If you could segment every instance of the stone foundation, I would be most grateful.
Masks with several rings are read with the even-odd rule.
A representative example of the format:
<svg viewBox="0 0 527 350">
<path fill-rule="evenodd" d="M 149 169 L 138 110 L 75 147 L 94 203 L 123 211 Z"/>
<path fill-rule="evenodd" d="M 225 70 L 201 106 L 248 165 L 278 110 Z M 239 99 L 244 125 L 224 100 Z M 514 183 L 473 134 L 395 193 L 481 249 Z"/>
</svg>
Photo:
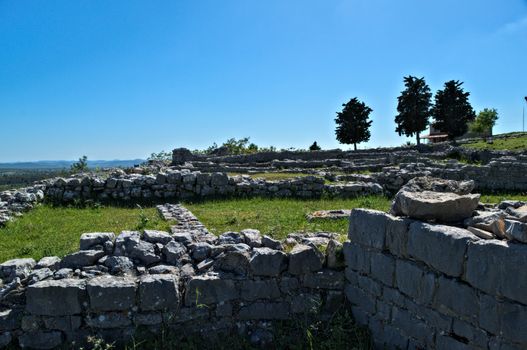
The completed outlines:
<svg viewBox="0 0 527 350">
<path fill-rule="evenodd" d="M 527 319 L 527 273 L 523 267 L 527 260 L 527 244 L 480 239 L 465 229 L 449 226 L 429 224 L 409 219 L 394 217 L 384 213 L 370 210 L 358 209 L 352 212 L 350 219 L 349 241 L 344 246 L 346 265 L 346 297 L 352 304 L 353 316 L 361 324 L 368 326 L 378 347 L 410 349 L 421 348 L 454 349 L 525 349 L 527 345 L 527 332 L 524 326 Z"/>
</svg>

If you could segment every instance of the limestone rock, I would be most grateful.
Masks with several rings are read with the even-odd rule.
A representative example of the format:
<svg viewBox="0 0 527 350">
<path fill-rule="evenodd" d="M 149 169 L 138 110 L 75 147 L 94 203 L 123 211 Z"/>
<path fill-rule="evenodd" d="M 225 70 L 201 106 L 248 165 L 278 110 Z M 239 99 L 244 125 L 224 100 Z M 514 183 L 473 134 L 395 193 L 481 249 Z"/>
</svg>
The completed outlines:
<svg viewBox="0 0 527 350">
<path fill-rule="evenodd" d="M 174 240 L 174 238 L 167 233 L 168 232 L 153 230 L 144 230 L 144 233 L 143 237 L 145 241 L 152 243 L 160 243 L 164 245 L 165 245 Z"/>
<path fill-rule="evenodd" d="M 141 277 L 139 285 L 139 305 L 142 311 L 170 310 L 175 310 L 179 308 L 180 298 L 178 287 L 178 281 L 175 275 L 148 275 Z"/>
<path fill-rule="evenodd" d="M 83 250 L 67 255 L 62 259 L 61 263 L 61 267 L 68 268 L 74 268 L 72 269 L 80 268 L 86 266 L 91 266 L 95 264 L 99 259 L 105 255 L 104 251 L 98 250 Z"/>
<path fill-rule="evenodd" d="M 289 273 L 296 275 L 317 271 L 321 270 L 323 266 L 325 258 L 323 253 L 315 247 L 301 244 L 297 244 L 292 250 L 289 255 Z"/>
<path fill-rule="evenodd" d="M 97 249 L 94 247 L 100 247 L 101 249 L 104 247 L 104 243 L 108 241 L 113 241 L 115 238 L 115 234 L 110 232 L 97 232 L 95 233 L 85 233 L 81 235 L 80 242 L 80 250 L 90 250 Z"/>
<path fill-rule="evenodd" d="M 262 276 L 268 276 L 272 277 L 277 276 L 283 271 L 287 268 L 287 255 L 281 251 L 275 250 L 268 248 L 255 248 L 249 263 L 253 275 Z"/>
<path fill-rule="evenodd" d="M 417 192 L 399 191 L 394 200 L 391 211 L 393 215 L 402 216 L 409 216 L 407 217 L 423 220 L 433 220 L 441 222 L 459 222 L 471 216 L 473 212 L 478 206 L 480 195 L 478 194 L 458 195 L 454 193 L 443 193 L 427 191 Z"/>
<path fill-rule="evenodd" d="M 107 311 L 115 311 L 126 310 L 134 306 L 135 302 L 135 297 L 136 285 L 133 279 L 129 277 L 123 277 L 103 276 L 94 278 L 88 281 L 87 285 L 87 289 L 90 301 L 90 309 L 96 312 Z"/>
<path fill-rule="evenodd" d="M 80 314 L 82 302 L 85 298 L 86 284 L 85 280 L 71 279 L 62 279 L 60 280 L 47 280 L 35 283 L 27 287 L 26 294 L 26 308 L 28 312 L 36 315 L 55 316 Z"/>
</svg>

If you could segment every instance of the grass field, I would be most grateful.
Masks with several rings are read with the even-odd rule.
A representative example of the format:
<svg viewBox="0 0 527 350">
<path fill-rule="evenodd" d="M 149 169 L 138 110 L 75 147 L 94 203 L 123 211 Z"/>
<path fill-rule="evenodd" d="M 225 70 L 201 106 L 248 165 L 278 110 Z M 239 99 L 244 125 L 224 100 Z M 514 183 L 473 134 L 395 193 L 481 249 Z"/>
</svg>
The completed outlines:
<svg viewBox="0 0 527 350">
<path fill-rule="evenodd" d="M 153 206 L 142 209 L 114 207 L 79 208 L 54 207 L 47 205 L 41 205 L 0 229 L 0 262 L 17 257 L 32 257 L 36 259 L 50 255 L 62 256 L 78 250 L 80 234 L 87 232 L 113 232 L 117 234 L 123 230 L 134 230 L 143 228 L 169 230 L 171 223 L 163 221 Z M 352 199 L 322 199 L 316 200 L 270 199 L 255 198 L 251 199 L 235 199 L 188 203 L 183 204 L 190 210 L 216 235 L 228 231 L 238 231 L 248 228 L 258 229 L 264 234 L 281 239 L 293 232 L 310 232 L 325 231 L 341 233 L 344 238 L 348 228 L 348 219 L 311 221 L 306 221 L 306 214 L 316 210 L 349 209 L 361 207 L 387 211 L 391 203 L 390 199 L 380 196 L 371 196 Z M 505 199 L 520 200 L 527 201 L 527 195 L 515 194 L 483 194 L 480 201 L 487 203 L 497 203 Z"/>
<path fill-rule="evenodd" d="M 8 223 L 6 227 L 0 229 L 0 262 L 14 258 L 31 257 L 36 259 L 52 255 L 63 256 L 79 249 L 79 238 L 82 233 L 91 232 L 113 232 L 117 234 L 123 230 L 134 230 L 146 223 L 146 228 L 165 230 L 169 229 L 169 223 L 162 220 L 155 208 L 146 208 L 142 210 L 138 208 L 122 208 L 112 207 L 90 208 L 75 208 L 53 207 L 45 205 L 38 207 L 13 221 Z M 141 221 L 141 216 L 148 220 Z"/>
<path fill-rule="evenodd" d="M 337 232 L 343 234 L 347 232 L 347 220 L 331 220 L 308 222 L 305 215 L 315 210 L 348 209 L 362 207 L 387 211 L 391 202 L 388 198 L 380 196 L 370 196 L 352 199 L 332 199 L 310 200 L 278 199 L 264 199 L 260 198 L 248 199 L 239 199 L 219 201 L 211 201 L 200 203 L 188 203 L 184 205 L 195 214 L 213 233 L 218 234 L 228 231 L 239 231 L 246 228 L 251 228 L 260 230 L 262 234 L 266 234 L 276 238 L 282 238 L 293 232 L 307 232 L 324 231 Z"/>
<path fill-rule="evenodd" d="M 519 151 L 523 151 L 527 150 L 527 135 L 518 135 L 520 136 L 498 139 L 494 139 L 492 145 L 482 140 L 477 142 L 465 144 L 462 145 L 463 147 L 484 150 L 504 150 Z"/>
</svg>

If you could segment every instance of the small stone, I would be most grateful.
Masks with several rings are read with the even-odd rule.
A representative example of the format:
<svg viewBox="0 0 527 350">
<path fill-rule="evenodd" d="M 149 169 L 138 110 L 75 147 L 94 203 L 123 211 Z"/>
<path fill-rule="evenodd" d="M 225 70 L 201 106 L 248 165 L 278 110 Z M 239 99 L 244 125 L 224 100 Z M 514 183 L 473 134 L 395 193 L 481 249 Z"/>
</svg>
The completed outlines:
<svg viewBox="0 0 527 350">
<path fill-rule="evenodd" d="M 144 233 L 143 237 L 145 241 L 152 243 L 160 243 L 164 245 L 165 245 L 174 240 L 174 238 L 167 233 L 168 232 L 153 230 L 144 230 Z"/>
<path fill-rule="evenodd" d="M 483 239 L 493 239 L 494 237 L 495 236 L 491 233 L 487 231 L 477 228 L 469 226 L 467 229 L 469 231 L 475 235 Z"/>
<path fill-rule="evenodd" d="M 46 268 L 52 269 L 52 270 L 56 269 L 59 265 L 61 260 L 59 257 L 55 256 L 51 256 L 47 257 L 44 257 L 38 261 L 39 262 L 35 265 L 35 269 Z"/>
<path fill-rule="evenodd" d="M 115 238 L 115 234 L 111 232 L 98 232 L 94 233 L 85 233 L 81 235 L 80 242 L 80 250 L 86 250 L 95 249 L 95 247 L 99 247 L 103 248 L 105 242 L 109 241 L 113 241 Z"/>
<path fill-rule="evenodd" d="M 70 268 L 74 269 L 79 268 L 86 266 L 91 266 L 95 264 L 99 259 L 105 255 L 104 251 L 98 250 L 83 250 L 78 252 L 67 255 L 62 259 L 61 263 L 61 267 Z"/>
<path fill-rule="evenodd" d="M 274 239 L 266 235 L 265 234 L 262 238 L 262 245 L 265 247 L 276 250 L 283 250 L 283 247 L 280 241 Z"/>
<path fill-rule="evenodd" d="M 169 241 L 163 249 L 163 254 L 167 263 L 174 265 L 176 265 L 181 262 L 182 258 L 186 256 L 187 252 L 186 248 L 183 244 L 176 241 Z"/>
<path fill-rule="evenodd" d="M 120 274 L 128 272 L 133 270 L 134 266 L 133 262 L 127 257 L 123 256 L 107 256 L 102 259 L 99 262 L 109 269 L 110 274 Z"/>
</svg>

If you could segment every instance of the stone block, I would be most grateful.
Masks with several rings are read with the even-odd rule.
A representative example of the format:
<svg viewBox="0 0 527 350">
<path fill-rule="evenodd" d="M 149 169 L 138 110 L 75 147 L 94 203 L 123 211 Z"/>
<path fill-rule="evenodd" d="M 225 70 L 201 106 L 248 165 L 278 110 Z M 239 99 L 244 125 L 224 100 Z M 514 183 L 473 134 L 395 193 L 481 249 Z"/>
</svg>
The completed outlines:
<svg viewBox="0 0 527 350">
<path fill-rule="evenodd" d="M 121 277 L 104 276 L 91 279 L 87 283 L 87 289 L 90 301 L 90 310 L 97 312 L 106 311 L 112 311 L 127 310 L 135 305 L 136 285 L 135 281 L 130 277 Z"/>
<path fill-rule="evenodd" d="M 19 309 L 6 309 L 1 311 L 0 312 L 0 332 L 18 329 L 20 326 L 23 310 Z"/>
<path fill-rule="evenodd" d="M 483 240 L 471 243 L 467 253 L 467 262 L 466 273 L 464 279 L 469 283 L 479 289 L 491 295 L 502 296 L 527 304 L 527 274 L 527 269 L 520 268 L 527 265 L 527 245 L 495 240 Z"/>
<path fill-rule="evenodd" d="M 62 336 L 61 332 L 57 331 L 37 331 L 33 332 L 25 333 L 18 338 L 20 347 L 22 348 L 45 349 L 53 349 L 57 347 L 62 344 Z"/>
<path fill-rule="evenodd" d="M 376 279 L 389 286 L 394 286 L 395 270 L 395 259 L 388 255 L 380 253 L 371 253 L 371 276 Z"/>
<path fill-rule="evenodd" d="M 81 327 L 82 321 L 81 316 L 61 316 L 57 317 L 44 317 L 42 318 L 45 328 L 51 330 L 57 330 L 65 332 L 72 332 L 77 330 Z"/>
<path fill-rule="evenodd" d="M 324 269 L 324 270 L 304 275 L 302 284 L 304 287 L 316 289 L 330 289 L 343 290 L 345 280 L 343 271 L 337 271 L 328 269 Z"/>
<path fill-rule="evenodd" d="M 523 305 L 506 302 L 500 305 L 500 326 L 501 334 L 504 339 L 514 343 L 519 343 L 527 347 L 527 327 L 524 326 L 527 324 L 527 307 Z"/>
<path fill-rule="evenodd" d="M 371 278 L 366 276 L 359 275 L 358 278 L 358 286 L 363 290 L 371 295 L 378 297 L 381 296 L 382 292 L 382 285 L 378 282 Z"/>
<path fill-rule="evenodd" d="M 93 233 L 82 233 L 80 240 L 80 250 L 89 250 L 94 248 L 98 246 L 102 248 L 105 242 L 109 241 L 113 241 L 115 238 L 115 234 L 110 232 L 97 232 Z"/>
<path fill-rule="evenodd" d="M 380 211 L 365 209 L 353 209 L 350 216 L 350 220 L 348 237 L 351 242 L 370 247 L 382 250 L 385 246 L 385 240 L 386 230 L 388 223 L 388 214 Z"/>
<path fill-rule="evenodd" d="M 144 230 L 143 239 L 148 242 L 154 244 L 159 243 L 165 245 L 174 240 L 174 238 L 166 232 L 162 231 L 154 230 Z"/>
<path fill-rule="evenodd" d="M 55 316 L 80 314 L 82 307 L 82 303 L 86 297 L 86 282 L 82 280 L 72 279 L 64 279 L 60 280 L 46 280 L 38 282 L 27 287 L 26 294 L 26 310 L 30 313 L 37 315 Z"/>
<path fill-rule="evenodd" d="M 140 278 L 139 287 L 139 308 L 144 311 L 167 310 L 175 310 L 179 309 L 180 300 L 180 296 L 178 288 L 178 281 L 175 275 L 168 274 L 164 275 L 145 275 Z"/>
<path fill-rule="evenodd" d="M 133 320 L 135 325 L 140 326 L 152 326 L 159 325 L 163 323 L 163 320 L 162 313 L 156 312 L 151 312 L 147 313 L 139 313 L 135 315 Z"/>
<path fill-rule="evenodd" d="M 426 272 L 416 264 L 409 261 L 401 260 L 397 260 L 396 265 L 396 277 L 397 287 L 400 291 L 414 299 L 418 303 L 426 305 L 431 303 L 435 289 L 435 276 L 431 273 Z"/>
<path fill-rule="evenodd" d="M 277 281 L 273 279 L 268 280 L 248 280 L 241 282 L 240 287 L 241 298 L 248 301 L 254 301 L 260 299 L 275 299 L 280 297 L 280 292 Z"/>
<path fill-rule="evenodd" d="M 398 328 L 401 329 L 404 334 L 415 339 L 421 348 L 430 348 L 433 344 L 434 334 L 433 330 L 422 321 L 418 319 L 405 310 L 393 306 L 392 313 L 392 324 Z"/>
<path fill-rule="evenodd" d="M 287 320 L 290 316 L 289 311 L 289 307 L 288 303 L 282 302 L 257 302 L 250 305 L 242 307 L 239 312 L 238 317 L 241 320 Z"/>
<path fill-rule="evenodd" d="M 363 247 L 357 244 L 349 242 L 345 242 L 343 246 L 343 250 L 345 259 L 345 263 L 347 267 L 353 270 L 368 274 L 370 273 L 371 259 L 371 252 Z"/>
<path fill-rule="evenodd" d="M 298 313 L 313 314 L 317 314 L 320 309 L 322 305 L 322 301 L 319 294 L 307 293 L 302 293 L 296 295 L 292 297 L 291 304 L 291 312 L 296 314 Z"/>
<path fill-rule="evenodd" d="M 415 222 L 410 225 L 408 244 L 408 254 L 414 258 L 449 276 L 458 277 L 463 273 L 465 255 L 468 243 L 478 240 L 478 238 L 466 230 L 454 227 L 441 225 L 433 225 L 419 222 Z"/>
<path fill-rule="evenodd" d="M 76 269 L 81 268 L 87 266 L 92 266 L 96 264 L 98 260 L 104 256 L 105 252 L 102 250 L 82 250 L 77 252 L 67 255 L 63 258 L 60 264 L 62 268 L 69 268 Z"/>
<path fill-rule="evenodd" d="M 316 271 L 318 271 L 322 269 L 325 258 L 324 254 L 320 250 L 313 246 L 298 244 L 291 251 L 289 255 L 289 273 L 296 275 L 304 274 Z"/>
<path fill-rule="evenodd" d="M 128 314 L 129 313 L 117 312 L 107 312 L 109 313 L 97 314 L 92 314 L 86 317 L 86 325 L 89 327 L 101 329 L 108 329 L 121 328 L 129 326 L 133 323 L 132 322 Z"/>
<path fill-rule="evenodd" d="M 454 317 L 452 327 L 453 333 L 463 338 L 468 340 L 469 343 L 478 347 L 483 348 L 487 348 L 488 338 L 488 334 L 483 330 L 473 326 L 470 324 L 460 320 Z"/>
<path fill-rule="evenodd" d="M 348 301 L 352 304 L 360 307 L 364 311 L 370 314 L 374 314 L 376 310 L 376 302 L 375 297 L 365 292 L 359 288 L 349 285 L 345 286 L 345 294 Z"/>
<path fill-rule="evenodd" d="M 4 282 L 9 282 L 18 277 L 22 279 L 28 276 L 31 272 L 33 268 L 36 264 L 35 260 L 31 258 L 24 258 L 20 259 L 14 259 L 3 262 L 0 266 L 0 278 L 4 280 Z"/>
<path fill-rule="evenodd" d="M 440 277 L 438 280 L 438 285 L 434 300 L 434 307 L 444 313 L 454 316 L 461 317 L 470 321 L 476 323 L 479 313 L 479 299 L 475 289 L 466 284 L 462 283 L 450 278 Z"/>
<path fill-rule="evenodd" d="M 282 272 L 287 269 L 287 255 L 283 252 L 278 250 L 274 250 L 269 248 L 255 248 L 249 262 L 250 264 L 250 269 L 252 274 L 258 276 L 266 276 L 273 277 L 278 276 Z"/>
<path fill-rule="evenodd" d="M 388 222 L 386 230 L 386 246 L 389 251 L 394 255 L 401 258 L 407 257 L 408 234 L 409 226 L 413 221 L 409 219 L 396 217 L 388 216 Z"/>
<path fill-rule="evenodd" d="M 239 297 L 239 292 L 236 288 L 234 281 L 220 278 L 216 275 L 205 275 L 201 276 L 194 276 L 189 282 L 186 289 L 185 300 L 185 305 L 188 306 L 204 304 L 215 304 L 236 299 Z"/>
</svg>

